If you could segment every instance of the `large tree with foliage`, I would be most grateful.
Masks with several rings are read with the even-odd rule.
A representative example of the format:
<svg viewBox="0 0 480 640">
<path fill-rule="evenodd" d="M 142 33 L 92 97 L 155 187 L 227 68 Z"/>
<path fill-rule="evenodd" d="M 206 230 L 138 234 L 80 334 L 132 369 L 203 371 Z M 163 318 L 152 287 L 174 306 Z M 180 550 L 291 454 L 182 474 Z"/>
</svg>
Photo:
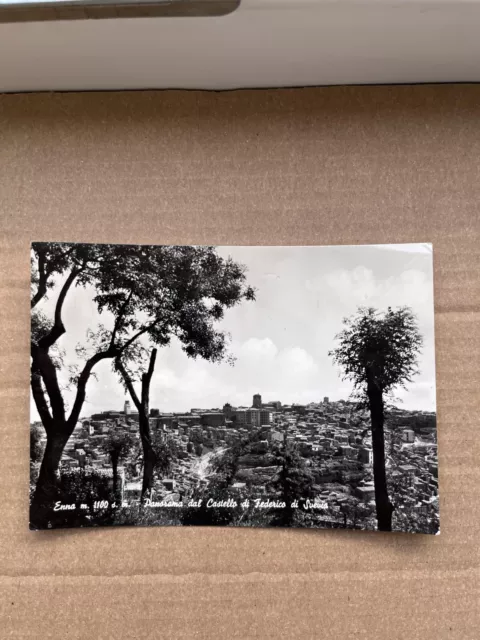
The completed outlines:
<svg viewBox="0 0 480 640">
<path fill-rule="evenodd" d="M 384 314 L 372 308 L 360 308 L 356 314 L 344 321 L 345 329 L 337 335 L 338 345 L 330 354 L 333 358 L 335 363 L 341 367 L 345 378 L 353 382 L 355 391 L 365 403 L 370 412 L 373 456 L 373 469 L 378 530 L 391 531 L 393 507 L 388 495 L 385 464 L 385 441 L 384 430 L 386 397 L 399 387 L 405 387 L 418 371 L 418 357 L 422 343 L 422 339 L 415 316 L 410 308 L 402 307 L 395 310 L 389 307 Z"/>
<path fill-rule="evenodd" d="M 143 356 L 141 345 L 166 346 L 175 336 L 188 357 L 219 361 L 226 357 L 227 335 L 215 325 L 223 317 L 225 310 L 244 300 L 254 300 L 254 290 L 246 284 L 245 268 L 232 260 L 220 257 L 214 247 L 174 246 L 100 245 L 53 243 L 35 243 L 32 248 L 32 293 L 31 388 L 34 401 L 47 435 L 47 442 L 31 509 L 31 527 L 43 528 L 58 491 L 58 468 L 63 451 L 78 421 L 84 404 L 88 382 L 98 364 L 105 360 L 133 365 Z M 68 328 L 64 325 L 62 313 L 65 300 L 76 286 L 91 288 L 98 313 L 108 315 L 108 323 L 89 330 L 89 342 L 76 351 L 83 359 L 82 367 L 69 375 L 75 398 L 71 407 L 67 410 L 63 389 L 59 382 L 59 371 L 67 369 L 55 352 Z M 48 296 L 56 297 L 53 318 L 43 314 L 39 305 Z"/>
</svg>

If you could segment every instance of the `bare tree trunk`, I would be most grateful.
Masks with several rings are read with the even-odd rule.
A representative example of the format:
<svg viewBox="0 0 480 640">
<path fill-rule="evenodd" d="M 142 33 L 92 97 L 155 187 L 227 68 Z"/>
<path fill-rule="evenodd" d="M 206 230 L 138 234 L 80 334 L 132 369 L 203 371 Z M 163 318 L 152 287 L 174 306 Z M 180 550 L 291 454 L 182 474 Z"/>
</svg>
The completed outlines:
<svg viewBox="0 0 480 640">
<path fill-rule="evenodd" d="M 152 446 L 148 413 L 145 415 L 142 410 L 142 415 L 139 415 L 139 421 L 140 435 L 143 451 L 144 463 L 142 489 L 142 497 L 153 488 L 153 478 L 156 462 L 156 456 Z"/>
<path fill-rule="evenodd" d="M 142 385 L 141 412 L 139 412 L 139 421 L 140 433 L 144 454 L 144 471 L 142 487 L 142 499 L 153 487 L 153 478 L 155 466 L 157 461 L 155 453 L 152 446 L 149 419 L 149 399 L 151 379 L 154 371 L 157 352 L 157 349 L 153 349 L 150 357 L 150 361 L 148 371 L 142 375 Z"/>
<path fill-rule="evenodd" d="M 384 414 L 383 392 L 373 383 L 369 381 L 367 389 L 371 416 L 372 443 L 373 457 L 373 471 L 375 492 L 376 512 L 379 531 L 392 531 L 392 521 L 393 507 L 389 499 L 387 486 L 385 462 Z"/>
<path fill-rule="evenodd" d="M 55 503 L 59 498 L 60 491 L 59 476 L 59 465 L 64 449 L 69 437 L 60 430 L 54 430 L 47 434 L 47 442 L 34 494 L 30 508 L 30 529 L 43 529 L 47 527 L 49 518 L 54 514 L 53 510 Z"/>
<path fill-rule="evenodd" d="M 143 467 L 142 502 L 147 492 L 153 488 L 153 477 L 157 459 L 152 445 L 149 418 L 149 396 L 151 379 L 154 371 L 157 352 L 155 348 L 151 351 L 149 366 L 147 372 L 142 375 L 141 399 L 138 398 L 129 373 L 119 358 L 116 363 L 117 369 L 121 374 L 132 399 L 139 413 L 139 430 L 143 453 L 144 463 Z"/>
</svg>

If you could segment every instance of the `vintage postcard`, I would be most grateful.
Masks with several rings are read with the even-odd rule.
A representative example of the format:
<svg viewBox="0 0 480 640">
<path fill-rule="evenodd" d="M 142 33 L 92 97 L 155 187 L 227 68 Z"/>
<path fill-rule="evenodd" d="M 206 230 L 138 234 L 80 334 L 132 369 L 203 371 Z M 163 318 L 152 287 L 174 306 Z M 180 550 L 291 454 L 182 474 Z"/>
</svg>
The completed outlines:
<svg viewBox="0 0 480 640">
<path fill-rule="evenodd" d="M 30 529 L 124 525 L 346 528 L 438 534 L 439 528 L 432 249 L 430 244 L 351 246 L 153 246 L 61 243 L 33 243 L 31 253 L 31 434 Z"/>
</svg>

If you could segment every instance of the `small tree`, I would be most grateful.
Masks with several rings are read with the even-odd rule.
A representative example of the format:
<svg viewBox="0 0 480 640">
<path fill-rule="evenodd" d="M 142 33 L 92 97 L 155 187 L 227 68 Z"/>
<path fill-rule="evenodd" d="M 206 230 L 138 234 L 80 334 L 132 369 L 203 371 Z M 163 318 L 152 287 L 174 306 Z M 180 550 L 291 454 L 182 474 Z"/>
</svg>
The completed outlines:
<svg viewBox="0 0 480 640">
<path fill-rule="evenodd" d="M 373 508 L 350 495 L 341 505 L 340 510 L 344 518 L 344 528 L 369 528 L 370 521 L 373 520 L 372 526 L 374 526 L 375 517 Z"/>
<path fill-rule="evenodd" d="M 276 514 L 271 524 L 274 526 L 289 527 L 294 525 L 298 511 L 292 506 L 295 500 L 298 504 L 298 509 L 302 509 L 305 501 L 314 497 L 313 487 L 314 479 L 311 473 L 307 468 L 303 459 L 300 455 L 296 447 L 289 444 L 285 444 L 279 460 L 281 464 L 280 470 L 271 484 L 272 488 L 277 491 L 279 495 L 279 499 L 285 503 L 285 507 L 279 510 L 275 510 Z"/>
<path fill-rule="evenodd" d="M 61 497 L 63 502 L 67 504 L 76 504 L 77 508 L 72 511 L 53 511 L 49 516 L 49 523 L 52 528 L 86 526 L 94 524 L 98 526 L 111 524 L 113 522 L 114 510 L 110 502 L 112 495 L 109 476 L 102 470 L 91 468 L 78 468 L 61 470 L 60 475 L 62 492 Z M 95 506 L 95 502 L 103 502 L 108 505 L 99 509 Z M 84 504 L 87 508 L 78 508 Z"/>
<path fill-rule="evenodd" d="M 356 392 L 364 401 L 370 412 L 371 422 L 375 495 L 378 530 L 391 531 L 393 507 L 388 495 L 385 465 L 385 442 L 384 429 L 386 397 L 397 387 L 405 387 L 418 371 L 418 356 L 422 343 L 422 339 L 415 316 L 410 308 L 402 307 L 395 310 L 389 307 L 386 313 L 382 313 L 372 308 L 359 308 L 358 313 L 344 320 L 345 329 L 336 337 L 340 345 L 330 353 L 335 363 L 343 369 L 344 377 L 352 381 Z"/>
<path fill-rule="evenodd" d="M 113 492 L 116 497 L 118 488 L 118 468 L 119 462 L 127 457 L 134 447 L 135 441 L 130 433 L 116 429 L 111 429 L 108 434 L 107 437 L 102 444 L 102 449 L 109 455 L 112 466 L 113 488 Z"/>
<path fill-rule="evenodd" d="M 171 472 L 175 461 L 178 459 L 178 448 L 176 443 L 172 436 L 154 430 L 151 437 L 151 442 L 155 458 L 155 464 L 154 471 L 159 474 L 165 475 Z"/>
<path fill-rule="evenodd" d="M 230 446 L 219 455 L 214 458 L 212 463 L 212 467 L 215 473 L 220 486 L 226 489 L 233 483 L 240 466 L 240 457 L 251 452 L 251 444 L 259 440 L 259 431 L 253 429 L 247 436 Z"/>
</svg>

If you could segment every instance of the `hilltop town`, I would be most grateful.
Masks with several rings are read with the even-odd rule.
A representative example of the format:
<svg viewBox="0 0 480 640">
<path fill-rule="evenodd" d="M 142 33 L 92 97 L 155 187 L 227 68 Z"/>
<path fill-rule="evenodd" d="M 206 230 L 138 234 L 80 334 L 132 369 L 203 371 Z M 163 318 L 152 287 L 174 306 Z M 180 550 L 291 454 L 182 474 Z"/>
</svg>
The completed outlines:
<svg viewBox="0 0 480 640">
<path fill-rule="evenodd" d="M 204 409 L 193 408 L 187 413 L 162 413 L 157 408 L 150 411 L 150 428 L 155 436 L 174 445 L 175 455 L 168 477 L 157 478 L 152 499 L 182 500 L 189 497 L 198 486 L 207 486 L 214 473 L 213 462 L 232 446 L 246 441 L 255 433 L 254 442 L 240 458 L 231 491 L 246 492 L 254 498 L 271 494 L 271 483 L 279 469 L 272 451 L 287 444 L 294 444 L 313 476 L 316 500 L 324 506 L 326 520 L 344 517 L 347 512 L 353 520 L 368 522 L 375 513 L 371 439 L 368 416 L 357 408 L 356 403 L 345 401 L 332 402 L 326 397 L 320 402 L 303 405 L 284 405 L 278 400 L 264 403 L 260 394 L 255 394 L 249 407 L 235 407 L 227 403 L 221 408 Z M 436 421 L 434 413 L 391 408 L 388 413 L 386 424 L 386 457 L 387 475 L 398 511 L 411 517 L 438 518 L 438 491 Z M 111 464 L 105 442 L 112 430 L 129 434 L 138 444 L 131 449 L 119 468 L 122 503 L 127 504 L 140 499 L 142 460 L 139 438 L 138 415 L 126 400 L 123 411 L 105 411 L 80 420 L 66 448 L 61 463 L 61 470 L 93 469 L 111 478 Z"/>
</svg>

